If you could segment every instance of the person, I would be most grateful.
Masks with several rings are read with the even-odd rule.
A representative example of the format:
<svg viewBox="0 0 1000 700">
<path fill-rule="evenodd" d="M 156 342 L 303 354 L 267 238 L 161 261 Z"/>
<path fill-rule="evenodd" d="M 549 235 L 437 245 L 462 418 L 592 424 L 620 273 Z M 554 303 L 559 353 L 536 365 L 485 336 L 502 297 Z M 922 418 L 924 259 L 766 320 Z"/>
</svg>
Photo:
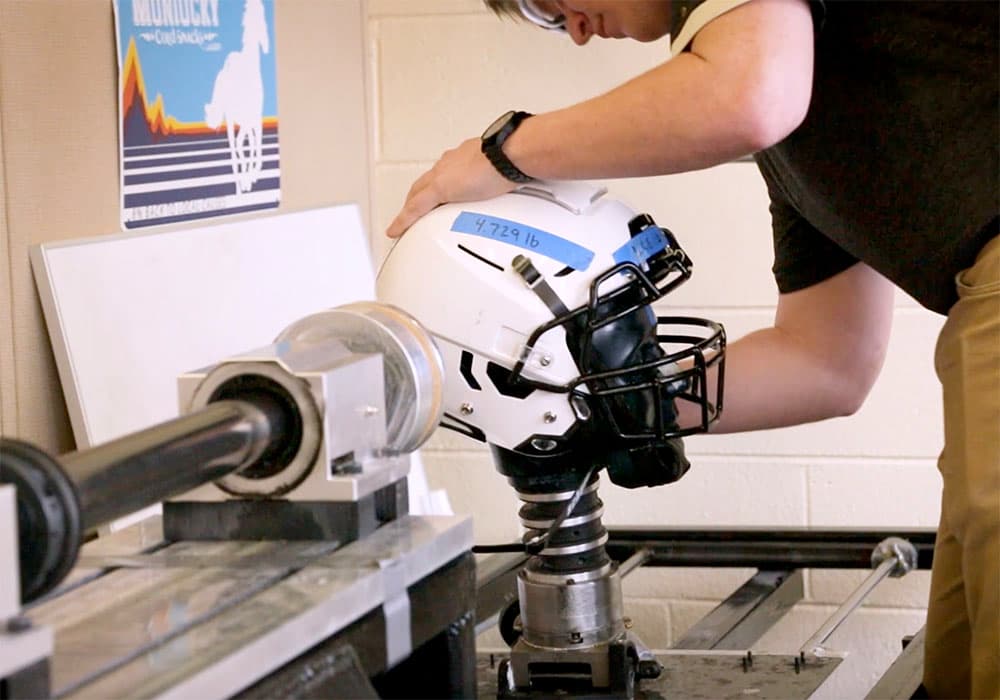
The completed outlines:
<svg viewBox="0 0 1000 700">
<path fill-rule="evenodd" d="M 948 315 L 935 349 L 935 367 L 943 388 L 945 445 L 939 460 L 943 491 L 927 618 L 924 687 L 929 697 L 1000 697 L 1000 239 L 998 235 L 998 26 L 998 2 L 861 2 L 782 0 L 484 0 L 498 15 L 518 17 L 567 34 L 580 46 L 595 36 L 651 41 L 670 35 L 670 59 L 602 95 L 545 114 L 509 112 L 479 138 L 468 139 L 447 152 L 414 183 L 386 235 L 397 238 L 417 219 L 441 203 L 485 199 L 510 191 L 525 179 L 599 179 L 658 175 L 701 169 L 753 153 L 769 192 L 774 244 L 774 275 L 780 292 L 774 324 L 731 343 L 727 351 L 726 408 L 714 431 L 737 431 L 777 427 L 851 414 L 859 408 L 881 369 L 889 338 L 895 284 L 934 312 Z"/>
</svg>

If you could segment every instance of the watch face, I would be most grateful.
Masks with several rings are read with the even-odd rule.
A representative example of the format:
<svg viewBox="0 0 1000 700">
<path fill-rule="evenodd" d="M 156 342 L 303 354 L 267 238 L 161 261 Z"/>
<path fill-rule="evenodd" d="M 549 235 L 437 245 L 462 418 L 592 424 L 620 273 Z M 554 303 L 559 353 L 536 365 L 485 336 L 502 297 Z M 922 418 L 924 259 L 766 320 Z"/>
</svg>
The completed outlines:
<svg viewBox="0 0 1000 700">
<path fill-rule="evenodd" d="M 481 138 L 484 140 L 492 139 L 509 121 L 514 114 L 514 110 L 510 110 L 499 117 L 484 131 Z"/>
</svg>

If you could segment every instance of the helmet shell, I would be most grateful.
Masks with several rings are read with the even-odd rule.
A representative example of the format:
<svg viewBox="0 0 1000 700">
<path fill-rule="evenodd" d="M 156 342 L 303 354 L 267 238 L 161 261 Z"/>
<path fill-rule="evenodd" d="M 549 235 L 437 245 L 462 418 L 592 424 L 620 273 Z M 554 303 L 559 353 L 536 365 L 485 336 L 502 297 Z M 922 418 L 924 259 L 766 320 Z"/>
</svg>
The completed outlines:
<svg viewBox="0 0 1000 700">
<path fill-rule="evenodd" d="M 377 278 L 377 299 L 408 311 L 432 334 L 441 352 L 446 372 L 444 407 L 445 417 L 464 425 L 469 433 L 502 447 L 513 448 L 533 436 L 562 436 L 577 422 L 568 394 L 538 390 L 512 395 L 501 378 L 524 356 L 524 378 L 562 386 L 576 379 L 581 372 L 567 346 L 563 328 L 558 325 L 542 335 L 532 349 L 526 343 L 536 328 L 553 320 L 555 313 L 527 284 L 511 263 L 519 255 L 527 257 L 566 308 L 574 309 L 588 302 L 593 279 L 617 264 L 615 253 L 630 240 L 628 223 L 637 213 L 620 201 L 605 196 L 606 189 L 586 183 L 532 183 L 513 192 L 490 200 L 442 205 L 419 220 L 397 242 L 382 265 Z M 600 291 L 605 293 L 626 280 L 612 277 Z"/>
</svg>

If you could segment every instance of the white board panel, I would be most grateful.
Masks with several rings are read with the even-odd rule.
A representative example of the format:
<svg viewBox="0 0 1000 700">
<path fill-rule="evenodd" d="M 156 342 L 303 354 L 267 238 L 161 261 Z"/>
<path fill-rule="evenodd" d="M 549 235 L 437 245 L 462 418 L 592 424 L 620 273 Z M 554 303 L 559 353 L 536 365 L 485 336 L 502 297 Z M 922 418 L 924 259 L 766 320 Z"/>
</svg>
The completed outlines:
<svg viewBox="0 0 1000 700">
<path fill-rule="evenodd" d="M 300 317 L 340 304 L 374 298 L 374 271 L 357 206 L 345 205 L 196 228 L 152 233 L 126 234 L 40 245 L 31 249 L 31 260 L 78 448 L 99 444 L 178 415 L 176 378 L 180 374 L 271 342 L 283 328 Z"/>
</svg>

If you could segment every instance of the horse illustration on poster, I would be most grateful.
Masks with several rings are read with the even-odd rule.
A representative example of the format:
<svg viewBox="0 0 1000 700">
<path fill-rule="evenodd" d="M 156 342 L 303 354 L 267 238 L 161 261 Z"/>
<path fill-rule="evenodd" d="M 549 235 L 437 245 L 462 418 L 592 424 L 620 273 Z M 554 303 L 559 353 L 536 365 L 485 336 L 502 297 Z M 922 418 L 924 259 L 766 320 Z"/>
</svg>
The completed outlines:
<svg viewBox="0 0 1000 700">
<path fill-rule="evenodd" d="M 211 101 L 205 105 L 205 124 L 215 130 L 225 123 L 233 173 L 237 194 L 250 191 L 260 176 L 262 168 L 263 103 L 264 93 L 261 72 L 260 53 L 268 53 L 270 47 L 267 24 L 262 0 L 246 0 L 243 18 L 242 49 L 229 53 L 215 79 Z"/>
<path fill-rule="evenodd" d="M 275 0 L 113 0 L 118 41 L 120 165 L 123 228 L 150 226 L 277 208 L 281 199 L 280 145 L 277 94 Z"/>
</svg>

